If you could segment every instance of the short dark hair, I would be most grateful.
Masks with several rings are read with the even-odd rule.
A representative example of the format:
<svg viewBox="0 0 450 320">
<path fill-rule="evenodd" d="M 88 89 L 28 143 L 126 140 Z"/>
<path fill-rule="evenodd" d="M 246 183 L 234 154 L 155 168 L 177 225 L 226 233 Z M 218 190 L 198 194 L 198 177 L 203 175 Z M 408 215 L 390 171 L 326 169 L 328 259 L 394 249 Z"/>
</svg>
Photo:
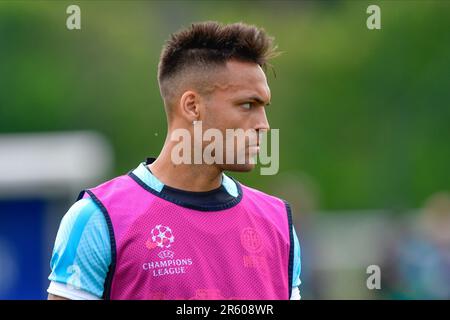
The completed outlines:
<svg viewBox="0 0 450 320">
<path fill-rule="evenodd" d="M 278 55 L 277 48 L 274 44 L 273 38 L 266 33 L 264 29 L 242 23 L 225 24 L 225 25 L 212 21 L 193 23 L 190 27 L 189 27 L 172 34 L 165 44 L 162 51 L 158 68 L 158 81 L 163 99 L 165 99 L 168 91 L 170 91 L 170 81 L 165 81 L 174 78 L 184 70 L 194 67 L 204 70 L 213 66 L 220 66 L 225 65 L 228 60 L 237 60 L 245 62 L 253 62 L 259 65 L 265 70 L 268 64 L 268 60 Z"/>
</svg>

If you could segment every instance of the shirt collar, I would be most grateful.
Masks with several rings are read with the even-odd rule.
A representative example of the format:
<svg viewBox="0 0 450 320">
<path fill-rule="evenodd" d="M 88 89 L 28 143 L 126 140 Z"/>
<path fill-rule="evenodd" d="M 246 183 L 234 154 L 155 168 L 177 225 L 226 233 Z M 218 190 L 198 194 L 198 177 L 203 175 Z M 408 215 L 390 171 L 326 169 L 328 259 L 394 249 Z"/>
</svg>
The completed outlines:
<svg viewBox="0 0 450 320">
<path fill-rule="evenodd" d="M 131 172 L 135 175 L 150 188 L 160 193 L 164 187 L 164 184 L 155 176 L 151 172 L 148 168 L 147 165 L 148 162 L 142 162 Z M 222 185 L 230 196 L 237 197 L 239 193 L 236 183 L 229 177 L 222 172 Z"/>
</svg>

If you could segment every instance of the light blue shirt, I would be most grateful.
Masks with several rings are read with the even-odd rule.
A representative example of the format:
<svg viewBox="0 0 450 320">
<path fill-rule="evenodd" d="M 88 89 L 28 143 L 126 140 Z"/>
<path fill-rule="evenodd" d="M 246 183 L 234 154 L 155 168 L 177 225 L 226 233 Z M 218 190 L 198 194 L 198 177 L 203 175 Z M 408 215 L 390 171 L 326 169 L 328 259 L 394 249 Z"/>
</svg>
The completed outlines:
<svg viewBox="0 0 450 320">
<path fill-rule="evenodd" d="M 51 272 L 48 279 L 53 282 L 68 285 L 100 299 L 103 294 L 105 280 L 111 263 L 111 246 L 108 228 L 105 218 L 101 210 L 89 197 L 78 201 L 71 207 L 62 219 L 56 239 L 50 264 Z M 164 185 L 141 163 L 133 172 L 137 177 L 154 190 L 160 191 Z M 292 286 L 297 288 L 300 284 L 301 260 L 301 254 L 299 241 L 294 228 L 294 252 L 293 279 Z M 222 184 L 229 194 L 235 197 L 238 195 L 237 187 L 233 180 L 223 174 Z"/>
</svg>

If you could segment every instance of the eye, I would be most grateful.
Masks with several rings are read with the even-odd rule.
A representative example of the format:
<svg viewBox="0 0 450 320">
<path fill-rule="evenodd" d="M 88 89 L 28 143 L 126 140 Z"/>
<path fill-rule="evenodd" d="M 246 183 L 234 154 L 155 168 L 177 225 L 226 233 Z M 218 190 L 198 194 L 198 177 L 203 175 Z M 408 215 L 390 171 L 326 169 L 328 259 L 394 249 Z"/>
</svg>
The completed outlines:
<svg viewBox="0 0 450 320">
<path fill-rule="evenodd" d="M 241 104 L 241 105 L 244 109 L 249 110 L 252 106 L 253 105 L 249 102 L 245 103 Z"/>
</svg>

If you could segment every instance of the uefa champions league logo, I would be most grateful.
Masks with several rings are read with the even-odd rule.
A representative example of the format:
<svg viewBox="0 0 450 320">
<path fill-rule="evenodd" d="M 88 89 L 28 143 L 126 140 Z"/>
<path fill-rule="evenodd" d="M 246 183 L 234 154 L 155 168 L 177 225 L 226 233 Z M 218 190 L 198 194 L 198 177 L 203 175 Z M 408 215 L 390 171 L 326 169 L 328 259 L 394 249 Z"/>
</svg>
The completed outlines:
<svg viewBox="0 0 450 320">
<path fill-rule="evenodd" d="M 154 261 L 147 261 L 142 264 L 142 270 L 146 272 L 150 272 L 153 277 L 161 277 L 171 275 L 183 274 L 187 272 L 189 267 L 193 264 L 193 259 L 189 257 L 174 259 L 174 252 L 167 249 L 171 247 L 175 240 L 172 229 L 170 227 L 159 224 L 152 229 L 150 233 L 150 238 L 146 241 L 145 246 L 150 250 L 156 249 L 155 253 L 162 260 Z"/>
<path fill-rule="evenodd" d="M 164 249 L 170 248 L 173 243 L 175 239 L 172 231 L 170 227 L 161 225 L 156 225 L 150 232 L 151 236 L 146 243 L 146 247 L 149 249 L 159 248 Z M 169 258 L 173 258 L 174 252 L 168 250 L 164 250 L 157 254 L 162 259 Z"/>
</svg>

